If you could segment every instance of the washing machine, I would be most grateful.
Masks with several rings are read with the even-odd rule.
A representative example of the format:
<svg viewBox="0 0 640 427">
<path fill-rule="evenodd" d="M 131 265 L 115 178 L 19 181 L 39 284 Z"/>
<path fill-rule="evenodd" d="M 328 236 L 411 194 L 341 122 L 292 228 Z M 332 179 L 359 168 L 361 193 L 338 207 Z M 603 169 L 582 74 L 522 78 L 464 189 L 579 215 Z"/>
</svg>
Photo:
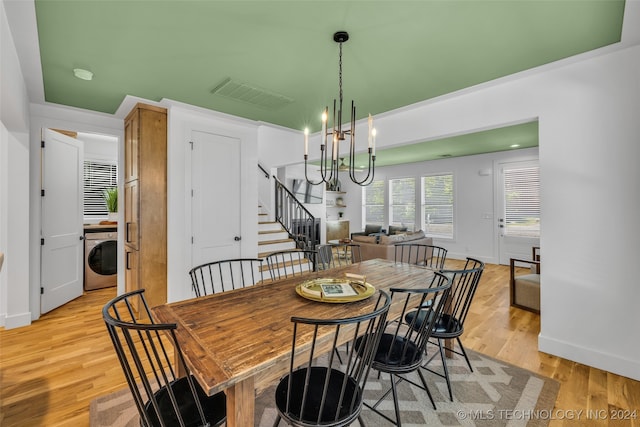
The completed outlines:
<svg viewBox="0 0 640 427">
<path fill-rule="evenodd" d="M 85 253 L 84 286 L 84 290 L 91 290 L 114 286 L 117 284 L 117 231 L 110 231 L 88 232 L 85 233 Z"/>
</svg>

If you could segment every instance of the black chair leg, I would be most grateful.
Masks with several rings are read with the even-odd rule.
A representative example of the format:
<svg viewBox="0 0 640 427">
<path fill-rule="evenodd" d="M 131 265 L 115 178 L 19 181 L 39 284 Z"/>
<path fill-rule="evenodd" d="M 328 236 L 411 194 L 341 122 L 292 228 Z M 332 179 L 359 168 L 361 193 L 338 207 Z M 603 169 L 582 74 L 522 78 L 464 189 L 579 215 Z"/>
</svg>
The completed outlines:
<svg viewBox="0 0 640 427">
<path fill-rule="evenodd" d="M 438 342 L 441 359 L 445 378 L 448 388 L 450 399 L 453 402 L 452 390 L 450 382 L 448 369 L 446 361 L 446 357 L 443 344 L 442 343 L 442 339 L 438 339 Z"/>
<path fill-rule="evenodd" d="M 278 413 L 278 415 L 273 425 L 273 427 L 277 427 L 280 423 L 281 417 Z"/>
<path fill-rule="evenodd" d="M 468 365 L 471 372 L 473 372 L 473 370 L 472 365 L 471 365 L 466 352 L 459 337 L 456 337 L 458 343 L 462 352 L 462 354 L 464 357 Z"/>
<path fill-rule="evenodd" d="M 393 374 L 390 374 L 391 378 L 391 383 L 393 398 L 394 405 L 396 418 L 396 426 L 401 427 L 400 412 L 399 408 L 397 392 L 395 379 Z"/>
<path fill-rule="evenodd" d="M 417 370 L 417 371 L 420 377 L 424 387 L 432 404 L 434 410 L 438 409 L 437 408 L 431 393 L 428 387 L 425 379 L 420 369 Z"/>
</svg>

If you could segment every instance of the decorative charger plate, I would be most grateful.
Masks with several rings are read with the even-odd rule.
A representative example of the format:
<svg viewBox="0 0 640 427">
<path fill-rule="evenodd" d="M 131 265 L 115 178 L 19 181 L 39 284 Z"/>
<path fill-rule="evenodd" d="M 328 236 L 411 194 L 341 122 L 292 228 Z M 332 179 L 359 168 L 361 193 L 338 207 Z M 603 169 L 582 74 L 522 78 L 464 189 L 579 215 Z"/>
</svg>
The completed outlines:
<svg viewBox="0 0 640 427">
<path fill-rule="evenodd" d="M 347 278 L 315 278 L 296 285 L 296 292 L 304 298 L 315 301 L 329 303 L 345 303 L 359 301 L 367 298 L 375 293 L 375 288 L 370 284 L 366 282 L 358 281 Z"/>
</svg>

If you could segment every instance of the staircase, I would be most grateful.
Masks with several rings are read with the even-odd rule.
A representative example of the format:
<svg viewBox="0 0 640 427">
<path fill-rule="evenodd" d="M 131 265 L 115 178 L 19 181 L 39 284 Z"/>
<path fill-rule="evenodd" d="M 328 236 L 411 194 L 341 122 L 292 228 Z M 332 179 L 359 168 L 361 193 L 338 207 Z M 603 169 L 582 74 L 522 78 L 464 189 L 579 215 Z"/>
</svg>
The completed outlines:
<svg viewBox="0 0 640 427">
<path fill-rule="evenodd" d="M 290 238 L 287 232 L 280 223 L 266 220 L 259 220 L 258 227 L 258 258 L 264 258 L 269 254 L 274 252 L 286 250 L 296 249 L 296 245 L 294 240 Z"/>
<path fill-rule="evenodd" d="M 278 221 L 269 221 L 268 214 L 262 213 L 262 208 L 259 206 L 258 223 L 258 257 L 263 259 L 268 255 L 274 252 L 296 249 L 296 243 Z M 290 270 L 287 270 L 287 265 L 279 266 L 282 274 L 291 274 Z M 262 269 L 267 275 L 264 279 L 268 279 L 268 267 L 265 260 Z M 311 263 L 308 267 L 311 268 Z"/>
</svg>

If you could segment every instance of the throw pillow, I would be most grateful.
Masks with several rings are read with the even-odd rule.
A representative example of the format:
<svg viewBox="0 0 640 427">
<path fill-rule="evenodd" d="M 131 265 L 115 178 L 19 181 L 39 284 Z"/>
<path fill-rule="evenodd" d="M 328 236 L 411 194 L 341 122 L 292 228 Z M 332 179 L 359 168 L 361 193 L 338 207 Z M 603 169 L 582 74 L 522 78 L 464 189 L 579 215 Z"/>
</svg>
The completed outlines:
<svg viewBox="0 0 640 427">
<path fill-rule="evenodd" d="M 391 245 L 402 242 L 406 239 L 404 235 L 396 235 L 386 236 L 384 235 L 380 237 L 380 241 L 379 244 L 390 245 Z"/>
<path fill-rule="evenodd" d="M 365 227 L 364 234 L 367 235 L 375 233 L 379 233 L 381 230 L 382 226 L 378 225 L 373 225 L 367 224 Z"/>
<path fill-rule="evenodd" d="M 355 242 L 362 243 L 370 243 L 375 244 L 377 240 L 377 236 L 370 236 L 354 235 L 352 240 Z"/>
<path fill-rule="evenodd" d="M 405 232 L 407 231 L 407 227 L 403 226 L 396 226 L 390 225 L 388 234 L 391 235 L 398 234 L 401 232 Z"/>
</svg>

